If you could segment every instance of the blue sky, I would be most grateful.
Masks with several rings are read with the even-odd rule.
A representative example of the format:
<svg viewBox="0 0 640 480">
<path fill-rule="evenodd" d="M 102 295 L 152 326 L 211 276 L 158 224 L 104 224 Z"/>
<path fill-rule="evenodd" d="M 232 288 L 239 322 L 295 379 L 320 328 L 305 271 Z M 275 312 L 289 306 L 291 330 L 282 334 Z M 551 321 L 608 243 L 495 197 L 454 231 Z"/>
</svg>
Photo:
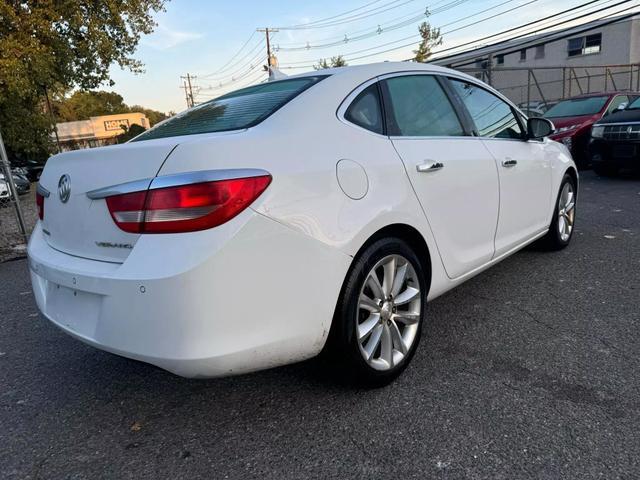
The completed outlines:
<svg viewBox="0 0 640 480">
<path fill-rule="evenodd" d="M 138 104 L 163 111 L 181 111 L 186 107 L 180 77 L 188 72 L 197 76 L 194 82 L 199 94 L 196 100 L 203 101 L 261 79 L 260 62 L 265 63 L 263 34 L 256 33 L 238 56 L 233 57 L 258 27 L 273 27 L 306 24 L 354 10 L 346 15 L 327 20 L 321 28 L 290 30 L 281 30 L 272 36 L 273 48 L 282 47 L 276 54 L 284 72 L 290 74 L 303 72 L 320 58 L 343 54 L 351 64 L 369 63 L 388 60 L 401 60 L 412 56 L 412 47 L 407 46 L 390 52 L 378 52 L 413 42 L 418 43 L 417 26 L 424 17 L 392 30 L 388 28 L 416 18 L 427 6 L 434 13 L 428 20 L 434 27 L 442 26 L 444 43 L 440 48 L 447 48 L 586 3 L 578 0 L 426 0 L 328 0 L 308 2 L 283 0 L 277 2 L 245 1 L 172 0 L 166 6 L 166 11 L 156 15 L 157 28 L 153 34 L 143 37 L 135 56 L 145 64 L 145 73 L 136 75 L 116 67 L 112 68 L 112 79 L 117 83 L 111 89 L 121 94 L 127 104 Z M 313 46 L 339 42 L 331 47 L 284 51 L 285 47 Z M 501 15 L 468 28 L 459 28 L 497 13 Z M 343 38 L 371 34 L 369 38 L 344 42 Z M 579 11 L 585 13 L 601 7 L 597 3 Z M 606 6 L 616 2 L 610 0 L 599 2 Z M 385 48 L 381 44 L 395 42 Z M 350 60 L 363 55 L 368 57 Z"/>
</svg>

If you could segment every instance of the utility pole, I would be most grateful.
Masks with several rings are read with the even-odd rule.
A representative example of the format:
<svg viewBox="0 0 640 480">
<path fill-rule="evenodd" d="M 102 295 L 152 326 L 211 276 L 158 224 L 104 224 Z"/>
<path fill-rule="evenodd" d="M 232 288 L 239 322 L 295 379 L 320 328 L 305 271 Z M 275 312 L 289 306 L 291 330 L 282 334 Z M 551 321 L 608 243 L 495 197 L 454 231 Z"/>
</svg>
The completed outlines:
<svg viewBox="0 0 640 480">
<path fill-rule="evenodd" d="M 191 80 L 196 78 L 198 78 L 187 73 L 186 76 L 182 76 L 180 77 L 183 81 L 185 92 L 186 99 L 188 108 L 192 107 L 195 105 Z"/>
<path fill-rule="evenodd" d="M 264 32 L 266 37 L 267 59 L 267 66 L 268 70 L 271 66 L 275 66 L 272 61 L 272 57 L 270 45 L 270 33 L 274 33 L 280 31 L 277 29 L 271 29 L 267 27 L 262 29 L 257 29 L 258 32 Z"/>
<path fill-rule="evenodd" d="M 190 107 L 190 103 L 189 98 L 187 85 L 185 80 L 183 80 L 183 86 L 179 88 L 183 88 L 185 93 L 185 98 L 187 106 L 188 109 Z"/>
</svg>

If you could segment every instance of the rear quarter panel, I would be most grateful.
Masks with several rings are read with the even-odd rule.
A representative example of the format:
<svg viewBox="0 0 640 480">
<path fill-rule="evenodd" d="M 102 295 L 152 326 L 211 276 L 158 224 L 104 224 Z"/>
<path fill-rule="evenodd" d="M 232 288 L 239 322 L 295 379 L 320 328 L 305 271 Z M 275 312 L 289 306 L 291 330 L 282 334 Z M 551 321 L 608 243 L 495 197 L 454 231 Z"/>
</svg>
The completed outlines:
<svg viewBox="0 0 640 480">
<path fill-rule="evenodd" d="M 197 170 L 231 168 L 263 168 L 271 173 L 274 182 L 252 207 L 257 212 L 351 256 L 355 256 L 367 239 L 383 227 L 399 223 L 414 226 L 423 236 L 431 252 L 432 276 L 432 297 L 446 287 L 439 279 L 446 279 L 427 219 L 420 208 L 401 161 L 389 139 L 338 120 L 336 112 L 341 103 L 357 85 L 369 79 L 341 75 L 324 80 L 295 99 L 259 125 L 241 134 L 216 139 L 203 135 L 181 144 L 175 149 L 161 169 L 160 175 Z M 341 189 L 336 177 L 336 164 L 343 159 L 349 159 L 361 165 L 366 173 L 367 194 L 359 200 L 350 199 Z"/>
</svg>

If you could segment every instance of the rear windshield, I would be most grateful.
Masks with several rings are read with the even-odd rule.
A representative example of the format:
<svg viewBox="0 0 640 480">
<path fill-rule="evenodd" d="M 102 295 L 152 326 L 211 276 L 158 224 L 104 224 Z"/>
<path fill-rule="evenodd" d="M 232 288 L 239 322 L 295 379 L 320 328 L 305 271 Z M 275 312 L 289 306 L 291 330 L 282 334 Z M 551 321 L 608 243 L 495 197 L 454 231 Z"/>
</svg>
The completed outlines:
<svg viewBox="0 0 640 480">
<path fill-rule="evenodd" d="M 248 128 L 259 123 L 305 90 L 326 77 L 319 75 L 265 83 L 238 90 L 199 105 L 175 116 L 163 122 L 132 140 L 139 141 L 178 136 L 234 130 Z"/>
<path fill-rule="evenodd" d="M 600 112 L 605 105 L 609 97 L 607 96 L 597 96 L 593 97 L 578 98 L 562 101 L 550 108 L 543 116 L 547 118 L 572 117 L 575 116 L 592 115 Z"/>
</svg>

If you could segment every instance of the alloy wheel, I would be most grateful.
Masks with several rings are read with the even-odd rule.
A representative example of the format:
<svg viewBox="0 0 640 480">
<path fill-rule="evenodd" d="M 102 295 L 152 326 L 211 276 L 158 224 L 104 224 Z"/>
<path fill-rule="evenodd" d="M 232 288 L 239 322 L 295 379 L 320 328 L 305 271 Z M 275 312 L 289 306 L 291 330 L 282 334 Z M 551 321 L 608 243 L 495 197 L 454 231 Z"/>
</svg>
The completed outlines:
<svg viewBox="0 0 640 480">
<path fill-rule="evenodd" d="M 567 182 L 564 185 L 558 200 L 558 230 L 562 241 L 567 242 L 571 235 L 573 228 L 575 216 L 575 198 L 574 189 L 571 183 Z"/>
<path fill-rule="evenodd" d="M 369 272 L 360 292 L 357 313 L 356 331 L 360 352 L 368 365 L 377 370 L 389 370 L 400 363 L 410 350 L 416 338 L 421 317 L 421 297 L 420 284 L 415 269 L 407 259 L 400 255 L 389 255 L 380 260 Z"/>
</svg>

